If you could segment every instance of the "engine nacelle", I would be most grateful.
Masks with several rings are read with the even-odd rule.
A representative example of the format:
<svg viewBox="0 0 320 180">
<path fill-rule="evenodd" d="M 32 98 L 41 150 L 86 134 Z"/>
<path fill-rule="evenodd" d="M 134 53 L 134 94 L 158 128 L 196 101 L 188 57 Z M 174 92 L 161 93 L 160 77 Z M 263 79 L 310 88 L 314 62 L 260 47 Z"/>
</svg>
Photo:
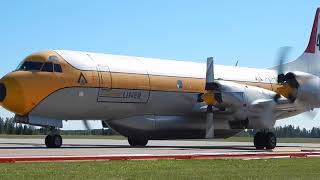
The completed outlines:
<svg viewBox="0 0 320 180">
<path fill-rule="evenodd" d="M 300 72 L 293 72 L 294 75 L 299 84 L 297 91 L 296 99 L 300 102 L 299 103 L 305 104 L 307 106 L 315 108 L 316 107 L 320 107 L 320 78 L 317 76 L 311 74 Z"/>
<path fill-rule="evenodd" d="M 236 83 L 225 81 L 219 81 L 217 84 L 221 93 L 222 103 L 220 103 L 216 106 L 226 107 L 233 112 L 233 120 L 229 123 L 246 122 L 246 124 L 239 124 L 245 128 L 254 129 L 271 128 L 275 125 L 275 116 L 273 111 L 276 104 L 272 98 L 277 94 L 273 91 L 272 91 L 257 87 L 244 85 Z"/>
</svg>

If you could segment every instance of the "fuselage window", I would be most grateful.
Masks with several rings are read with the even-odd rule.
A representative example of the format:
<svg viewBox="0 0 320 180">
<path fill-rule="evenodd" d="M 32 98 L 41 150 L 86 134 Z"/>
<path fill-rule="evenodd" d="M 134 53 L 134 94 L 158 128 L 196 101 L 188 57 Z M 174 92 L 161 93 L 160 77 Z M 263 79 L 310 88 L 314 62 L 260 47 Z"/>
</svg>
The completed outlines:
<svg viewBox="0 0 320 180">
<path fill-rule="evenodd" d="M 26 61 L 20 65 L 17 69 L 17 70 L 24 71 L 40 71 L 41 68 L 43 64 L 42 62 L 34 62 L 30 61 Z"/>
<path fill-rule="evenodd" d="M 178 80 L 177 83 L 177 88 L 181 89 L 182 87 L 183 89 L 183 84 L 182 80 Z"/>
<path fill-rule="evenodd" d="M 57 72 L 61 72 L 62 74 L 62 68 L 60 64 L 54 64 L 54 71 Z"/>
<path fill-rule="evenodd" d="M 49 72 L 53 72 L 53 64 L 51 63 L 45 63 L 41 71 Z"/>
</svg>

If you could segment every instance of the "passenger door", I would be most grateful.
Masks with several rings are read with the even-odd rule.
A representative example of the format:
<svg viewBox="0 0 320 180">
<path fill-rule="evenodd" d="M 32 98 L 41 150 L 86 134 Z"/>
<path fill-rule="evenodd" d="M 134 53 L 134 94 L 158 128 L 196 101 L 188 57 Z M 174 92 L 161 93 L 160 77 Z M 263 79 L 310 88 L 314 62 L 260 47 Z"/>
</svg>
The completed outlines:
<svg viewBox="0 0 320 180">
<path fill-rule="evenodd" d="M 100 84 L 98 100 L 100 102 L 108 102 L 131 103 L 147 103 L 149 99 L 150 94 L 150 90 L 149 75 L 145 71 L 145 74 L 141 74 L 118 72 L 114 72 L 110 71 L 109 67 L 104 65 L 98 65 L 99 72 Z"/>
<path fill-rule="evenodd" d="M 104 65 L 98 64 L 97 69 L 98 67 L 99 82 L 99 86 L 98 101 L 108 101 L 108 97 L 110 96 L 110 91 L 111 93 L 112 87 L 111 74 L 109 69 L 108 66 Z"/>
</svg>

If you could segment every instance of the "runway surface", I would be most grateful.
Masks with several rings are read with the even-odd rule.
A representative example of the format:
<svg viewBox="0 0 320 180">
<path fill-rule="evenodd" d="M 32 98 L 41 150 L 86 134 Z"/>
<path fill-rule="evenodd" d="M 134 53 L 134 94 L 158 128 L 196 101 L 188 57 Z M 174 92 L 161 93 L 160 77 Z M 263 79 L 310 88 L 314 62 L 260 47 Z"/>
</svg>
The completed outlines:
<svg viewBox="0 0 320 180">
<path fill-rule="evenodd" d="M 129 146 L 126 140 L 95 139 L 64 139 L 63 147 L 56 149 L 49 149 L 45 147 L 43 139 L 2 139 L 0 141 L 0 157 L 13 157 L 44 156 L 81 156 L 118 155 L 179 155 L 202 154 L 241 154 L 254 153 L 252 154 L 271 152 L 266 150 L 256 150 L 253 146 L 253 142 L 230 142 L 208 141 L 196 141 L 178 140 L 170 141 L 166 140 L 158 141 L 150 141 L 146 147 L 133 148 Z M 300 152 L 320 152 L 320 144 L 308 143 L 278 143 L 278 147 L 273 151 L 277 153 Z"/>
</svg>

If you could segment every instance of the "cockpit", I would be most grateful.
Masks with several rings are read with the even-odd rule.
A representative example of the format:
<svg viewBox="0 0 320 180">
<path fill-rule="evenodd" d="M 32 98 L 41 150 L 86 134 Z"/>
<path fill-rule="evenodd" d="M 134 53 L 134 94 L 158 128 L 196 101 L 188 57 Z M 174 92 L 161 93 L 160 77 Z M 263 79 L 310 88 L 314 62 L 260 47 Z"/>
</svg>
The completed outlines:
<svg viewBox="0 0 320 180">
<path fill-rule="evenodd" d="M 27 59 L 20 64 L 16 69 L 16 71 L 34 71 L 51 72 L 55 72 L 62 73 L 62 68 L 58 61 L 50 61 L 50 57 L 48 61 L 49 62 L 37 61 L 33 60 L 35 59 Z"/>
<path fill-rule="evenodd" d="M 26 115 L 45 98 L 50 94 L 58 90 L 67 86 L 69 82 L 77 82 L 77 77 L 72 76 L 69 68 L 65 63 L 64 59 L 58 55 L 55 51 L 44 51 L 36 53 L 30 55 L 23 60 L 14 71 L 9 73 L 3 77 L 0 81 L 0 93 L 3 95 L 0 95 L 0 105 L 1 105 L 10 111 L 14 112 L 19 115 Z"/>
</svg>

